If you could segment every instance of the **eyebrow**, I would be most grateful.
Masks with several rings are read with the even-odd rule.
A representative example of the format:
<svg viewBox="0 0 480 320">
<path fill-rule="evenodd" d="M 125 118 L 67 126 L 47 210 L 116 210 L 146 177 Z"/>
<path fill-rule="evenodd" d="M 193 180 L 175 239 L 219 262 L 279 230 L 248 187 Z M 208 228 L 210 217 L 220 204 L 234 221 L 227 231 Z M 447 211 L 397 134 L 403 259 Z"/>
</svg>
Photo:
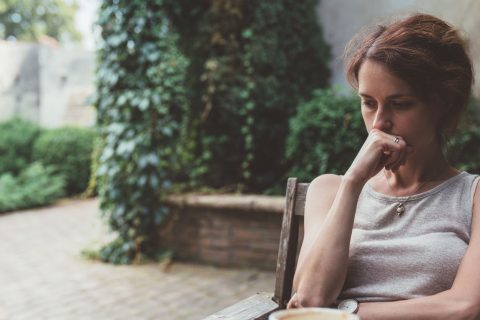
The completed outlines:
<svg viewBox="0 0 480 320">
<path fill-rule="evenodd" d="M 397 98 L 406 97 L 415 98 L 415 96 L 411 94 L 403 93 L 396 93 L 398 94 L 394 94 L 387 97 L 387 99 L 393 99 Z M 373 99 L 373 97 L 367 94 L 359 92 L 358 95 L 363 98 L 368 98 Z"/>
</svg>

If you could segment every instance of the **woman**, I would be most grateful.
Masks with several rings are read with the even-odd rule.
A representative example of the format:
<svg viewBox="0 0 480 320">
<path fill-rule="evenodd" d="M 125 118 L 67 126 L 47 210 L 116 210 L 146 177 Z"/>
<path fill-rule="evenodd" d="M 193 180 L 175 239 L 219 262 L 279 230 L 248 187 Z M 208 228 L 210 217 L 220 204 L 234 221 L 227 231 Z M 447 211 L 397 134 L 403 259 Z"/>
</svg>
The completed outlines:
<svg viewBox="0 0 480 320">
<path fill-rule="evenodd" d="M 459 118 L 469 99 L 473 80 L 472 66 L 463 42 L 455 29 L 436 17 L 418 13 L 387 26 L 379 26 L 362 40 L 355 40 L 347 57 L 346 74 L 361 99 L 361 112 L 369 135 L 355 159 L 344 176 L 322 175 L 312 181 L 307 194 L 305 213 L 305 233 L 294 279 L 294 294 L 289 303 L 288 308 L 312 306 L 338 306 L 360 314 L 362 319 L 480 319 L 480 273 L 476 268 L 480 263 L 480 195 L 478 177 L 458 170 L 449 165 L 442 151 L 445 139 L 455 130 Z"/>
</svg>

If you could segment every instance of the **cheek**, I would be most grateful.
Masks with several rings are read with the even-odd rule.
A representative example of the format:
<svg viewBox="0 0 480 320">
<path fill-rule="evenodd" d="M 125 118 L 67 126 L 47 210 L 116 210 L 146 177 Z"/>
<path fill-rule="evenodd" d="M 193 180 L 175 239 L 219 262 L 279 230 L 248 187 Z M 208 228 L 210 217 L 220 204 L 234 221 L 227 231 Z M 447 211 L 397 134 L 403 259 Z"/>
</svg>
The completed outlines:
<svg viewBox="0 0 480 320">
<path fill-rule="evenodd" d="M 437 140 L 436 127 L 434 122 L 430 119 L 424 119 L 418 118 L 405 125 L 407 128 L 411 128 L 408 133 L 408 137 L 405 137 L 409 143 L 414 144 L 431 144 Z"/>
</svg>

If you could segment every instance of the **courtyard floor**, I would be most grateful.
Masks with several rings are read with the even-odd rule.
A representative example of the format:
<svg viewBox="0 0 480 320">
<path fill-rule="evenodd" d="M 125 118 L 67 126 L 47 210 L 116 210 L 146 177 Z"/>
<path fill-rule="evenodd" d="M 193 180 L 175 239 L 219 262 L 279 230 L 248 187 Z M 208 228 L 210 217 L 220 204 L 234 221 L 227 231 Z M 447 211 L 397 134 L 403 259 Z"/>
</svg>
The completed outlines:
<svg viewBox="0 0 480 320">
<path fill-rule="evenodd" d="M 233 303 L 261 291 L 271 292 L 274 287 L 274 273 L 247 269 L 224 269 L 200 265 L 180 263 L 165 264 L 157 263 L 129 266 L 115 266 L 85 259 L 81 254 L 82 249 L 96 248 L 104 239 L 107 231 L 101 220 L 97 199 L 64 201 L 52 207 L 4 214 L 0 214 L 0 319 L 12 320 L 21 319 L 103 319 L 107 320 L 128 319 L 170 319 L 179 320 L 200 319 Z"/>
</svg>

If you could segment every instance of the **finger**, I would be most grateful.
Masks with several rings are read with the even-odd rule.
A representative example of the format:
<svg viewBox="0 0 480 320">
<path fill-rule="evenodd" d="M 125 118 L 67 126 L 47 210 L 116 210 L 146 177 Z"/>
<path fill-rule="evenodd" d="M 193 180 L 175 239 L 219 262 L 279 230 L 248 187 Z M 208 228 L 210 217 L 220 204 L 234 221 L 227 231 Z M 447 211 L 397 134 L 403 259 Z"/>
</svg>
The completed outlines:
<svg viewBox="0 0 480 320">
<path fill-rule="evenodd" d="M 404 141 L 399 141 L 399 145 L 400 149 L 399 152 L 399 156 L 397 160 L 392 162 L 390 166 L 390 169 L 393 170 L 397 170 L 400 166 L 405 164 L 406 158 L 408 151 L 408 146 L 406 142 Z"/>
<path fill-rule="evenodd" d="M 297 303 L 295 298 L 292 298 L 287 305 L 287 309 L 290 309 L 297 308 Z"/>
<path fill-rule="evenodd" d="M 381 147 L 384 154 L 389 155 L 393 152 L 397 151 L 406 145 L 406 144 L 402 137 L 394 135 L 389 134 L 379 130 L 374 129 L 370 133 L 370 137 L 377 145 Z"/>
<path fill-rule="evenodd" d="M 404 163 L 406 154 L 406 150 L 407 146 L 406 142 L 400 137 L 394 137 L 394 145 L 393 147 L 395 148 L 393 152 L 391 152 L 391 156 L 387 162 L 385 166 L 386 169 L 391 170 L 394 168 L 397 168 Z"/>
<path fill-rule="evenodd" d="M 400 149 L 396 150 L 390 151 L 390 154 L 384 165 L 385 168 L 389 170 L 399 161 L 401 161 L 402 154 L 402 150 Z"/>
<path fill-rule="evenodd" d="M 297 294 L 295 292 L 290 299 L 287 305 L 287 309 L 293 308 L 297 308 L 298 306 Z"/>
<path fill-rule="evenodd" d="M 398 161 L 393 165 L 391 170 L 395 171 L 398 170 L 399 167 L 405 164 L 406 159 L 407 151 L 406 149 L 403 149 L 401 153 L 401 155 Z"/>
<path fill-rule="evenodd" d="M 397 167 L 403 162 L 404 154 L 405 153 L 403 149 L 397 150 L 385 166 L 385 168 L 389 170 L 393 170 L 393 168 Z"/>
<path fill-rule="evenodd" d="M 288 303 L 286 308 L 288 309 L 292 309 L 292 303 L 291 299 Z"/>
</svg>

